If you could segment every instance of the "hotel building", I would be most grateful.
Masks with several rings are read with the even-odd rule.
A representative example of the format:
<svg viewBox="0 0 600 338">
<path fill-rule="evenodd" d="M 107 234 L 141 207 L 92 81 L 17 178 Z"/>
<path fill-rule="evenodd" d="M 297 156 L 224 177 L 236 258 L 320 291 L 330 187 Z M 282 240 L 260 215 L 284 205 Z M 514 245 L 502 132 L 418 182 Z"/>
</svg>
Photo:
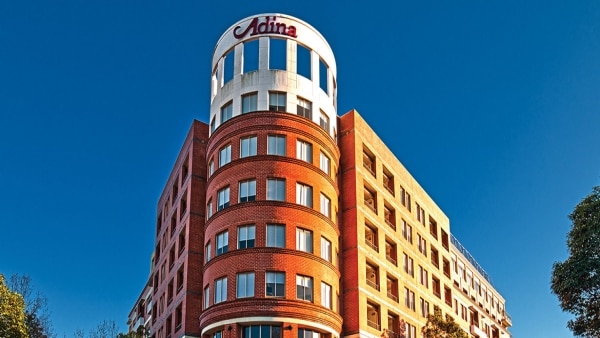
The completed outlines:
<svg viewBox="0 0 600 338">
<path fill-rule="evenodd" d="M 128 321 L 132 332 L 143 324 L 150 337 L 261 338 L 421 337 L 421 330 L 436 307 L 453 318 L 471 337 L 510 338 L 511 319 L 505 311 L 505 301 L 494 288 L 488 275 L 451 233 L 449 220 L 356 110 L 337 116 L 337 68 L 331 48 L 318 31 L 300 19 L 280 14 L 261 14 L 236 22 L 220 38 L 213 52 L 209 124 L 194 120 L 158 203 L 155 246 L 149 280 L 131 311 Z"/>
</svg>

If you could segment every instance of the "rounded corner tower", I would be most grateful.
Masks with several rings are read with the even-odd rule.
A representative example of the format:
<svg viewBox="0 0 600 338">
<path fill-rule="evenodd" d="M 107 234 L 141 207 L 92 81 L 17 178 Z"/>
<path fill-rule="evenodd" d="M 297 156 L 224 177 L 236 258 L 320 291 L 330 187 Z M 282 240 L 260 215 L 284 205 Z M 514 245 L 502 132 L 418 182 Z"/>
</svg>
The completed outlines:
<svg viewBox="0 0 600 338">
<path fill-rule="evenodd" d="M 322 35 L 306 22 L 288 15 L 268 13 L 248 17 L 232 25 L 220 38 L 214 50 L 212 61 L 210 132 L 207 148 L 206 224 L 204 229 L 203 308 L 200 318 L 202 338 L 277 338 L 316 337 L 339 338 L 342 327 L 339 302 L 340 290 L 338 203 L 339 191 L 337 176 L 340 154 L 337 142 L 337 100 L 336 66 L 332 50 Z"/>
</svg>

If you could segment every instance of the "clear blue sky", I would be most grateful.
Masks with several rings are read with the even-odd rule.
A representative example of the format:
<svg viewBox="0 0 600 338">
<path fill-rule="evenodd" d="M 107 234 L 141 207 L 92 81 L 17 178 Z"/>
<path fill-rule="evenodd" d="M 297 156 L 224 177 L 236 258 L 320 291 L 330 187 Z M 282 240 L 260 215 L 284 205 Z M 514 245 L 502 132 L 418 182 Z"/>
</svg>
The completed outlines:
<svg viewBox="0 0 600 338">
<path fill-rule="evenodd" d="M 207 122 L 209 109 L 210 57 L 216 41 L 227 27 L 243 17 L 262 12 L 279 12 L 294 15 L 314 25 L 332 45 L 338 64 L 339 114 L 356 108 L 451 219 L 451 229 L 492 277 L 494 284 L 506 299 L 515 338 L 559 338 L 572 336 L 565 327 L 568 316 L 561 312 L 549 286 L 552 262 L 567 258 L 565 235 L 571 225 L 566 215 L 600 180 L 600 2 L 595 0 L 565 1 L 349 1 L 343 5 L 311 0 L 295 1 L 22 1 L 0 1 L 0 272 L 31 274 L 36 288 L 46 294 L 57 334 L 71 337 L 75 328 L 90 329 L 104 319 L 114 319 L 124 331 L 128 313 L 147 278 L 153 242 L 156 202 L 193 118 Z"/>
</svg>

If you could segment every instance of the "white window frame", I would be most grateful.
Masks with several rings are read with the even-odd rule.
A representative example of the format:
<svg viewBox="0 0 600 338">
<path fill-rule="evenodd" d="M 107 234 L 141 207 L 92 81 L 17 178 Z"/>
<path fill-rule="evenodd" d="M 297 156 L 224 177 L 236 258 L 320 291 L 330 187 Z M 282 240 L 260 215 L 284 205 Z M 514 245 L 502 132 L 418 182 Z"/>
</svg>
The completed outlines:
<svg viewBox="0 0 600 338">
<path fill-rule="evenodd" d="M 286 194 L 285 189 L 286 182 L 285 179 L 275 178 L 268 178 L 267 181 L 267 200 L 281 201 L 285 201 Z"/>
<path fill-rule="evenodd" d="M 241 272 L 243 273 L 238 273 L 236 279 L 237 279 L 236 288 L 236 298 L 243 298 L 254 297 L 255 281 L 255 272 Z"/>
<path fill-rule="evenodd" d="M 247 93 L 243 95 L 242 96 L 242 109 L 241 113 L 244 114 L 250 112 L 257 111 L 257 104 L 258 94 L 257 92 L 253 92 L 251 93 Z"/>
<path fill-rule="evenodd" d="M 332 245 L 331 241 L 330 241 L 324 237 L 321 237 L 321 258 L 322 258 L 329 262 L 332 262 Z"/>
<path fill-rule="evenodd" d="M 221 124 L 225 122 L 233 117 L 233 106 L 232 101 L 229 101 L 229 102 L 222 106 L 220 111 L 221 123 Z"/>
<path fill-rule="evenodd" d="M 321 151 L 320 154 L 320 169 L 328 175 L 330 175 L 331 169 L 331 161 L 329 157 Z"/>
<path fill-rule="evenodd" d="M 332 309 L 332 286 L 324 282 L 321 282 L 321 305 L 329 309 Z"/>
<path fill-rule="evenodd" d="M 265 275 L 265 297 L 285 297 L 285 272 L 267 271 Z M 269 285 L 272 289 L 272 294 L 269 294 Z"/>
<path fill-rule="evenodd" d="M 313 232 L 309 230 L 302 228 L 297 227 L 296 230 L 296 249 L 300 251 L 311 253 L 313 253 Z"/>
<path fill-rule="evenodd" d="M 269 247 L 285 248 L 285 225 L 281 224 L 267 224 L 266 229 L 266 246 Z"/>
<path fill-rule="evenodd" d="M 250 180 L 239 181 L 239 203 L 244 202 L 255 201 L 256 199 L 256 182 L 255 178 Z"/>
<path fill-rule="evenodd" d="M 331 216 L 331 201 L 325 194 L 321 193 L 320 194 L 320 212 L 329 219 Z"/>
<path fill-rule="evenodd" d="M 227 187 L 220 189 L 217 194 L 218 196 L 217 211 L 223 210 L 225 208 L 229 207 L 230 203 L 230 188 L 228 185 Z"/>
<path fill-rule="evenodd" d="M 216 242 L 215 253 L 215 257 L 224 254 L 228 252 L 228 231 L 224 231 L 218 234 L 217 233 Z"/>
<path fill-rule="evenodd" d="M 226 301 L 227 299 L 227 277 L 224 277 L 219 279 L 215 280 L 214 304 L 220 303 Z"/>
<path fill-rule="evenodd" d="M 312 302 L 313 300 L 313 294 L 314 290 L 313 283 L 313 278 L 309 276 L 301 275 L 296 275 L 296 299 Z"/>
<path fill-rule="evenodd" d="M 297 140 L 296 147 L 296 158 L 305 161 L 309 163 L 312 163 L 312 144 L 309 142 L 301 140 Z"/>
<path fill-rule="evenodd" d="M 238 227 L 238 235 L 237 248 L 240 249 L 251 248 L 255 247 L 255 237 L 256 239 L 255 230 L 255 225 L 246 225 Z"/>
<path fill-rule="evenodd" d="M 219 167 L 222 167 L 227 164 L 231 162 L 231 144 L 229 144 L 219 150 Z"/>
<path fill-rule="evenodd" d="M 240 158 L 242 158 L 252 156 L 256 156 L 257 154 L 257 137 L 255 136 L 249 136 L 240 139 Z"/>
<path fill-rule="evenodd" d="M 274 155 L 285 156 L 286 154 L 286 136 L 284 135 L 268 135 L 267 138 L 267 154 L 270 155 Z"/>
<path fill-rule="evenodd" d="M 301 183 L 297 183 L 296 186 L 296 203 L 307 207 L 312 208 L 313 206 L 313 195 L 312 197 L 313 190 L 311 186 Z"/>
</svg>

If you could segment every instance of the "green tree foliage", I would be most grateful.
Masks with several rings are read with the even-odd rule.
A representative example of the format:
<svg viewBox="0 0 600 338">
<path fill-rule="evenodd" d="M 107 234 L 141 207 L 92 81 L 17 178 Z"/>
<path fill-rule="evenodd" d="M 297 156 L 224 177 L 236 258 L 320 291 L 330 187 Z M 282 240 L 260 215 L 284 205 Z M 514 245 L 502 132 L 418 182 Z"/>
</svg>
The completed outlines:
<svg viewBox="0 0 600 338">
<path fill-rule="evenodd" d="M 25 321 L 25 303 L 22 296 L 20 294 L 9 289 L 2 274 L 0 274 L 0 337 L 9 338 L 28 338 L 27 327 Z"/>
<path fill-rule="evenodd" d="M 552 292 L 557 295 L 562 309 L 573 314 L 575 318 L 567 323 L 567 327 L 577 336 L 591 338 L 600 337 L 600 185 L 593 188 L 592 193 L 580 202 L 569 217 L 572 222 L 572 227 L 567 236 L 567 245 L 569 249 L 570 255 L 564 262 L 555 262 L 553 266 L 551 285 Z"/>
<path fill-rule="evenodd" d="M 467 338 L 469 337 L 465 331 L 456 323 L 452 317 L 447 314 L 445 320 L 440 308 L 436 306 L 433 314 L 428 315 L 428 319 L 426 325 L 422 328 L 423 336 L 425 338 Z"/>
<path fill-rule="evenodd" d="M 23 296 L 25 304 L 25 320 L 28 331 L 29 338 L 50 338 L 55 336 L 53 332 L 48 309 L 47 308 L 47 298 L 39 291 L 34 291 L 33 285 L 30 276 L 15 274 L 11 276 L 9 285 L 11 290 Z"/>
</svg>

